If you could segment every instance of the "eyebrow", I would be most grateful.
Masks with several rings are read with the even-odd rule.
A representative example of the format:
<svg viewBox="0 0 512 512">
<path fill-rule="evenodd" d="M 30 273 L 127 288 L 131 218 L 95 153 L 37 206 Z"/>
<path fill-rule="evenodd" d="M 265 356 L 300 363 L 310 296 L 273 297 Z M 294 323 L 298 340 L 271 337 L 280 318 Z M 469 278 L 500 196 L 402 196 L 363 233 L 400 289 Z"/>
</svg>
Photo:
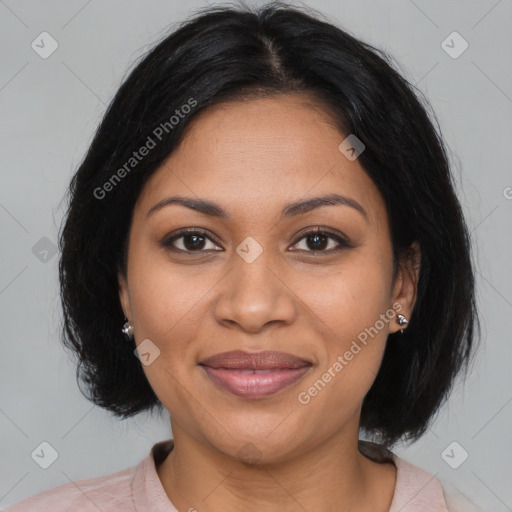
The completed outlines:
<svg viewBox="0 0 512 512">
<path fill-rule="evenodd" d="M 317 208 L 325 206 L 347 206 L 356 210 L 368 221 L 368 216 L 363 207 L 355 200 L 351 198 L 337 194 L 328 194 L 286 204 L 282 210 L 280 220 L 309 212 Z M 230 215 L 220 206 L 206 199 L 199 199 L 181 196 L 171 196 L 160 201 L 148 210 L 147 217 L 166 206 L 173 204 L 178 204 L 210 216 L 222 219 L 229 219 Z"/>
</svg>

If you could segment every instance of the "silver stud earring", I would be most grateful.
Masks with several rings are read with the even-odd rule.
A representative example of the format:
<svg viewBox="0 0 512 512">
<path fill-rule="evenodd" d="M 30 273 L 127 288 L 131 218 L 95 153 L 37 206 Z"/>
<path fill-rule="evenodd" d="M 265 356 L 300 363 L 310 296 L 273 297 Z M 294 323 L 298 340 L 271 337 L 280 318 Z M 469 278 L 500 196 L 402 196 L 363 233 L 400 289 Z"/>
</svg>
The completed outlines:
<svg viewBox="0 0 512 512">
<path fill-rule="evenodd" d="M 127 341 L 131 341 L 133 338 L 133 334 L 134 330 L 133 325 L 125 318 L 125 322 L 122 328 L 122 331 Z"/>
<path fill-rule="evenodd" d="M 400 314 L 398 314 L 397 317 L 398 324 L 401 326 L 407 324 L 408 322 L 408 321 L 404 315 Z M 403 335 L 403 329 L 400 329 L 400 331 Z"/>
</svg>

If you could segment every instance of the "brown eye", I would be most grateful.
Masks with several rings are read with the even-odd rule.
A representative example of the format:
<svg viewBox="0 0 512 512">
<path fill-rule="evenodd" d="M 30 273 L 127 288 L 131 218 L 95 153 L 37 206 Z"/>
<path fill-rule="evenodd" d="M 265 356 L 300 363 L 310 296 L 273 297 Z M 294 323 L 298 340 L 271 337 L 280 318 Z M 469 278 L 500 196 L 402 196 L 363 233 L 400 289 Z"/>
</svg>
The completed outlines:
<svg viewBox="0 0 512 512">
<path fill-rule="evenodd" d="M 204 231 L 185 229 L 187 230 L 182 230 L 170 238 L 167 238 L 162 241 L 162 245 L 169 249 L 184 252 L 199 252 L 211 250 L 219 250 L 214 247 L 218 247 Z M 211 242 L 212 247 L 208 247 L 208 241 Z"/>
<path fill-rule="evenodd" d="M 329 253 L 338 251 L 344 248 L 352 247 L 345 239 L 338 235 L 321 229 L 316 229 L 309 232 L 302 236 L 293 246 L 297 247 L 300 241 L 305 240 L 303 247 L 295 250 L 310 252 L 325 252 Z M 335 243 L 330 245 L 328 241 L 332 241 Z"/>
</svg>

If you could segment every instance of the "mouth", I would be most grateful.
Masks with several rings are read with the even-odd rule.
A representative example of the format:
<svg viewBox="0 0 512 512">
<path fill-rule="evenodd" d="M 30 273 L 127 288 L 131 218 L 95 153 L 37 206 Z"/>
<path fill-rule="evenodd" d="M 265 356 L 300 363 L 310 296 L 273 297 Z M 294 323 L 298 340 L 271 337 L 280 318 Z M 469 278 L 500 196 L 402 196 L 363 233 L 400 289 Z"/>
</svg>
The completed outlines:
<svg viewBox="0 0 512 512">
<path fill-rule="evenodd" d="M 308 372 L 312 366 L 311 362 L 288 353 L 271 351 L 252 353 L 241 351 L 233 351 L 219 354 L 209 357 L 199 363 L 203 370 L 213 383 L 225 390 L 237 396 L 247 398 L 263 398 L 274 394 L 281 390 L 294 384 Z"/>
</svg>

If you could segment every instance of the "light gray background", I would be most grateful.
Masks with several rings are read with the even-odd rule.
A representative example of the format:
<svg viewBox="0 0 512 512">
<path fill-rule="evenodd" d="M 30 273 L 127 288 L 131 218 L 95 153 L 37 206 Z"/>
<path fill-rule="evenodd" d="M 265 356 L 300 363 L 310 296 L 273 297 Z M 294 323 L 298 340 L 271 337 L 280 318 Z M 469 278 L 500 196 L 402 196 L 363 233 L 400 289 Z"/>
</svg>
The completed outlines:
<svg viewBox="0 0 512 512">
<path fill-rule="evenodd" d="M 57 243 L 57 232 L 63 213 L 62 197 L 71 176 L 81 160 L 108 103 L 134 59 L 203 2 L 153 1 L 28 1 L 0 0 L 0 104 L 2 149 L 0 153 L 0 222 L 2 237 L 0 274 L 1 376 L 0 424 L 1 434 L 0 507 L 6 507 L 26 497 L 61 484 L 117 471 L 140 462 L 154 442 L 171 437 L 169 422 L 141 416 L 122 423 L 85 400 L 76 386 L 74 368 L 59 343 L 60 306 L 57 277 L 58 254 L 48 253 L 46 263 L 38 259 L 31 248 L 44 236 Z M 452 1 L 395 0 L 391 1 L 306 1 L 360 38 L 391 52 L 408 78 L 427 94 L 437 114 L 456 167 L 455 174 L 461 201 L 473 234 L 478 265 L 478 298 L 483 324 L 482 349 L 466 387 L 458 386 L 430 431 L 415 445 L 395 448 L 396 453 L 437 476 L 447 486 L 452 484 L 475 504 L 475 510 L 496 511 L 512 510 L 511 459 L 512 380 L 511 376 L 512 280 L 511 275 L 512 177 L 510 161 L 512 98 L 512 0 Z M 46 470 L 39 468 L 30 455 L 45 440 L 58 451 L 58 460 Z M 42 59 L 30 46 L 42 31 L 48 31 L 60 46 L 48 59 Z M 455 60 L 441 48 L 441 42 L 455 30 L 470 44 L 467 50 Z M 452 469 L 440 455 L 454 440 L 469 453 L 469 458 L 457 469 Z"/>
</svg>

